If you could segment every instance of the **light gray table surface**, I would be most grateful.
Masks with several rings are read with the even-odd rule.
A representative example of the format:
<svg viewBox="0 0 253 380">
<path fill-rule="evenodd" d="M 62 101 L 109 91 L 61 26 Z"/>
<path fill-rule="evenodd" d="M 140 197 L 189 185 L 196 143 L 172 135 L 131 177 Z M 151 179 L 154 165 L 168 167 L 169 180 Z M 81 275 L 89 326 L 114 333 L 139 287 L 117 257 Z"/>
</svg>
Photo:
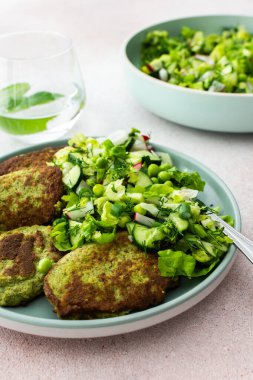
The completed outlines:
<svg viewBox="0 0 253 380">
<path fill-rule="evenodd" d="M 0 0 L 0 33 L 21 30 L 54 30 L 70 35 L 76 45 L 87 89 L 87 106 L 75 129 L 89 135 L 101 135 L 117 129 L 135 127 L 147 132 L 152 131 L 152 140 L 193 156 L 216 172 L 227 184 L 237 199 L 241 211 L 244 233 L 253 240 L 253 135 L 234 135 L 205 132 L 178 126 L 154 116 L 140 106 L 130 94 L 124 79 L 121 51 L 123 41 L 133 32 L 144 26 L 170 18 L 190 15 L 226 13 L 253 14 L 253 1 L 242 0 L 236 3 L 231 1 L 179 0 L 138 0 L 134 1 L 104 0 Z M 62 340 L 30 336 L 0 328 L 0 379 L 122 379 L 189 379 L 253 379 L 253 267 L 239 252 L 236 261 L 230 273 L 218 288 L 202 302 L 178 317 L 148 329 L 126 335 L 90 340 Z M 0 155 L 25 147 L 0 131 Z"/>
</svg>

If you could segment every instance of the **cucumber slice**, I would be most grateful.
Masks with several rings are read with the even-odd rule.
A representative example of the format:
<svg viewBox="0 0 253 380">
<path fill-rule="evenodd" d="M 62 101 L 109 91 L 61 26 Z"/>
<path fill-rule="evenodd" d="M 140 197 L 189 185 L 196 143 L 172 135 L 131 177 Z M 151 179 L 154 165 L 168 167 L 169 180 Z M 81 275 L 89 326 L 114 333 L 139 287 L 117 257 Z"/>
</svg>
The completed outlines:
<svg viewBox="0 0 253 380">
<path fill-rule="evenodd" d="M 144 198 L 142 194 L 140 193 L 126 193 L 126 197 L 130 199 L 133 203 L 137 204 L 143 202 L 144 200 Z"/>
<path fill-rule="evenodd" d="M 216 257 L 216 250 L 214 246 L 210 243 L 202 240 L 202 243 L 204 248 L 211 256 Z"/>
<path fill-rule="evenodd" d="M 68 158 L 69 162 L 70 162 L 76 165 L 82 165 L 83 161 L 83 155 L 81 153 L 75 152 L 70 152 L 68 156 Z"/>
<path fill-rule="evenodd" d="M 144 188 L 152 185 L 153 183 L 149 177 L 148 175 L 141 171 L 139 171 L 138 176 L 137 183 L 136 181 L 136 186 L 139 186 Z"/>
<path fill-rule="evenodd" d="M 180 205 L 180 203 L 173 203 L 169 201 L 165 203 L 163 203 L 163 208 L 174 210 L 176 210 Z"/>
<path fill-rule="evenodd" d="M 69 188 L 71 189 L 72 188 L 76 185 L 79 179 L 81 174 L 81 170 L 79 166 L 77 165 L 76 165 L 72 168 L 65 174 L 64 175 L 62 180 L 65 185 Z"/>
<path fill-rule="evenodd" d="M 61 168 L 63 175 L 63 176 L 69 172 L 74 166 L 73 164 L 67 161 L 68 162 L 65 162 L 63 163 Z"/>
<path fill-rule="evenodd" d="M 161 152 L 157 152 L 157 153 L 161 159 L 162 160 L 162 164 L 163 164 L 167 163 L 171 165 L 172 168 L 173 165 L 172 160 L 169 154 L 167 153 Z"/>
<path fill-rule="evenodd" d="M 146 249 L 158 249 L 159 244 L 157 244 L 157 243 L 165 238 L 165 236 L 163 232 L 159 229 L 155 227 L 151 228 L 138 224 L 135 224 L 132 234 L 133 234 L 133 239 L 136 244 L 136 245 L 145 250 Z"/>
<path fill-rule="evenodd" d="M 140 206 L 145 210 L 149 212 L 152 216 L 157 217 L 159 216 L 159 210 L 154 204 L 144 203 L 140 203 Z"/>
<path fill-rule="evenodd" d="M 160 164 L 161 162 L 161 158 L 156 155 L 155 155 L 150 152 L 146 150 L 142 150 L 140 151 L 130 152 L 129 154 L 129 158 L 130 162 L 134 165 L 140 162 L 141 162 L 144 157 L 149 157 L 150 161 L 152 161 L 152 163 Z"/>
<path fill-rule="evenodd" d="M 90 188 L 88 184 L 83 180 L 82 179 L 76 189 L 76 194 L 79 195 L 79 194 L 81 191 L 81 190 L 85 189 L 89 189 L 90 191 Z"/>
<path fill-rule="evenodd" d="M 187 229 L 189 225 L 188 221 L 183 219 L 179 217 L 178 213 L 171 213 L 169 217 L 169 218 L 175 225 L 177 229 L 180 233 Z"/>
</svg>

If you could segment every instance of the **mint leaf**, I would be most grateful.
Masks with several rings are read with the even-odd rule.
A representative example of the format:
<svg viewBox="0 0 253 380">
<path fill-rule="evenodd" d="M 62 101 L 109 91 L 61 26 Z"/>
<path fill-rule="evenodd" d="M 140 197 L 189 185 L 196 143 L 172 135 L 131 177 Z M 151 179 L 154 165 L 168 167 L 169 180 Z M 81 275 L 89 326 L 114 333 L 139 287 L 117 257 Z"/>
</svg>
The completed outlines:
<svg viewBox="0 0 253 380">
<path fill-rule="evenodd" d="M 57 93 L 53 93 L 44 91 L 42 92 L 38 92 L 27 97 L 23 97 L 19 99 L 16 99 L 16 102 L 10 101 L 14 99 L 9 99 L 9 102 L 7 107 L 7 111 L 10 112 L 16 112 L 35 106 L 48 103 L 57 99 L 63 97 L 63 95 Z"/>
<path fill-rule="evenodd" d="M 21 101 L 25 93 L 29 91 L 30 87 L 29 83 L 24 82 L 22 83 L 17 83 L 6 87 L 1 89 L 0 92 L 0 106 L 4 108 L 9 108 L 7 107 L 12 106 L 16 103 Z"/>
<path fill-rule="evenodd" d="M 31 88 L 30 84 L 25 82 L 21 82 L 23 83 L 18 83 L 10 85 L 0 90 L 0 107 L 4 109 L 6 113 L 7 112 L 16 112 L 35 106 L 48 103 L 57 99 L 63 97 L 63 95 L 58 93 L 53 93 L 45 91 L 38 92 L 33 94 L 29 96 L 24 96 Z"/>
<path fill-rule="evenodd" d="M 38 92 L 26 98 L 28 107 L 36 106 L 37 105 L 44 104 L 55 100 L 59 98 L 63 97 L 63 95 L 57 93 L 53 93 L 47 92 L 43 91 L 45 92 Z"/>
</svg>

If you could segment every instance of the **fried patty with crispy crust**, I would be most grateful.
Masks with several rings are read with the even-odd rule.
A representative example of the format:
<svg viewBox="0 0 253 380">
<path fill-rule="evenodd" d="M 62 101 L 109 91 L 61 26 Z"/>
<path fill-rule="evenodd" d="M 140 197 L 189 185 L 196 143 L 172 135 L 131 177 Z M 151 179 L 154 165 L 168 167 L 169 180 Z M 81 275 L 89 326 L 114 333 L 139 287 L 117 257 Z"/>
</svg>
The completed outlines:
<svg viewBox="0 0 253 380">
<path fill-rule="evenodd" d="M 49 147 L 38 151 L 37 151 L 12 157 L 11 158 L 0 163 L 0 176 L 19 170 L 38 167 L 47 166 L 47 162 L 51 161 L 54 155 L 62 147 Z"/>
<path fill-rule="evenodd" d="M 58 315 L 63 318 L 78 319 L 86 319 L 125 314 L 133 310 L 142 310 L 154 305 L 160 304 L 164 299 L 167 289 L 173 285 L 173 281 L 160 275 L 158 268 L 158 259 L 156 254 L 145 253 L 129 242 L 127 232 L 117 233 L 117 239 L 112 243 L 101 245 L 93 243 L 85 245 L 65 255 L 50 271 L 44 279 L 44 290 L 47 297 L 54 307 Z"/>
<path fill-rule="evenodd" d="M 60 169 L 56 167 L 46 167 L 19 170 L 0 177 L 0 231 L 9 230 L 23 226 L 29 226 L 37 224 L 43 224 L 48 223 L 52 219 L 55 212 L 55 205 L 60 199 L 63 193 L 62 176 Z"/>
<path fill-rule="evenodd" d="M 25 304 L 43 292 L 43 283 L 44 275 L 35 268 L 40 259 L 49 258 L 54 262 L 58 261 L 60 257 L 59 253 L 53 246 L 50 236 L 51 227 L 41 226 L 34 226 L 30 227 L 24 227 L 11 231 L 0 234 L 0 306 L 16 306 L 21 304 Z"/>
</svg>

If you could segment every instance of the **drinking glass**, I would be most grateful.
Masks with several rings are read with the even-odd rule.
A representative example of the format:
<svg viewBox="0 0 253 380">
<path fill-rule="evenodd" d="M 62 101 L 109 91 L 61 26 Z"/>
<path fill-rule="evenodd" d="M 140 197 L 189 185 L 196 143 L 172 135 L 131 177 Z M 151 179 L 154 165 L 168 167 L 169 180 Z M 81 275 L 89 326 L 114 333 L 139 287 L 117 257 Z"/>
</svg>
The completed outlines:
<svg viewBox="0 0 253 380">
<path fill-rule="evenodd" d="M 29 144 L 35 144 L 55 140 L 67 133 L 75 124 L 85 104 L 85 89 L 79 65 L 71 39 L 59 33 L 33 31 L 8 34 L 0 36 L 0 128 L 19 140 Z"/>
</svg>

